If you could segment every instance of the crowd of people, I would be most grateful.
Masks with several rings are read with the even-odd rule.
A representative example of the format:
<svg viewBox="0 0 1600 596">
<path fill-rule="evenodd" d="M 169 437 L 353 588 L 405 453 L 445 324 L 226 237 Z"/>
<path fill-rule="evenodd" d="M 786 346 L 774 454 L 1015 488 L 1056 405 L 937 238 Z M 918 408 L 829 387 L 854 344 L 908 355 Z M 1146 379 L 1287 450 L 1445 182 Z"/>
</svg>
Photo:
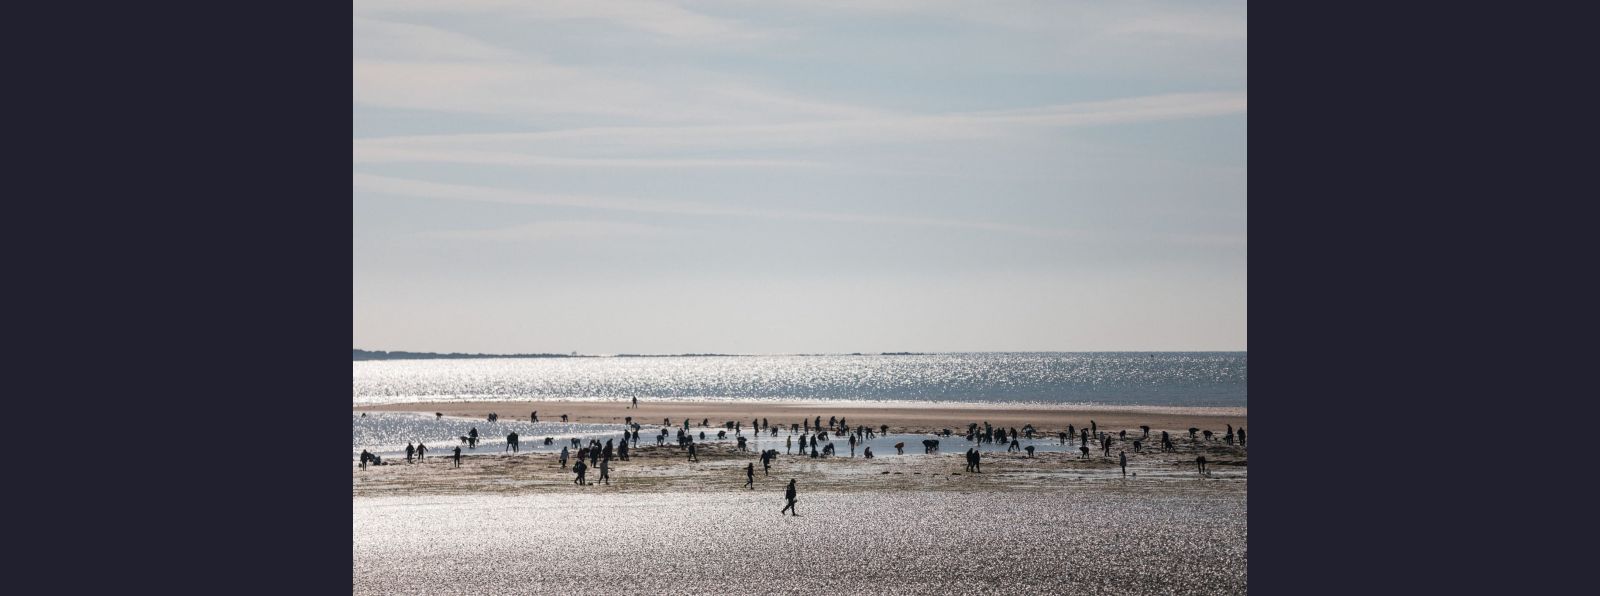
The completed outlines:
<svg viewBox="0 0 1600 596">
<path fill-rule="evenodd" d="M 851 426 L 845 417 L 830 416 L 825 423 L 821 415 L 789 424 L 784 454 L 821 458 L 836 457 L 835 439 L 847 442 L 851 459 L 857 456 L 858 445 L 865 460 L 875 457 L 867 441 L 888 436 L 888 424 Z M 577 437 L 561 448 L 556 462 L 566 471 L 570 460 L 575 485 L 609 484 L 612 460 L 628 461 L 630 449 L 637 449 L 642 428 L 630 415 L 620 437 L 607 438 L 604 442 L 590 437 L 586 445 Z M 1090 459 L 1091 445 L 1098 447 L 1101 457 L 1110 458 L 1113 447 L 1118 446 L 1117 462 L 1124 478 L 1128 475 L 1128 454 L 1120 445 L 1127 442 L 1137 454 L 1151 434 L 1150 426 L 1140 426 L 1141 435 L 1129 441 L 1128 430 L 1100 431 L 1097 422 L 1091 419 L 1086 427 L 1071 425 L 1054 435 L 1061 446 L 1077 445 L 1080 459 Z M 1034 439 L 1050 437 L 1029 424 L 1020 429 L 996 427 L 985 421 L 968 423 L 963 439 L 974 445 L 966 450 L 966 472 L 981 473 L 983 444 L 1004 445 L 1007 453 L 1026 451 L 1028 459 L 1035 456 Z M 676 445 L 690 462 L 699 462 L 698 441 L 706 441 L 710 419 L 702 419 L 696 433 L 691 419 L 684 418 L 680 426 L 665 418 L 655 444 L 663 448 L 676 429 Z M 749 452 L 744 420 L 726 421 L 716 432 L 717 440 L 726 439 L 731 431 L 736 443 L 735 453 Z M 759 417 L 748 426 L 751 435 L 776 437 L 784 426 Z M 1246 447 L 1247 431 L 1228 424 L 1220 440 L 1227 445 Z M 424 463 L 429 447 L 419 441 L 408 443 L 404 451 L 407 463 Z M 1207 429 L 1188 428 L 1189 441 L 1194 444 L 1211 443 L 1219 434 Z M 760 450 L 758 459 L 765 477 L 780 456 L 776 448 Z M 359 457 L 361 470 L 371 465 L 387 465 L 380 456 L 363 449 Z M 1178 449 L 1169 431 L 1160 431 L 1160 452 L 1173 453 Z M 521 437 L 514 430 L 505 436 L 505 452 L 519 453 Z M 791 479 L 785 492 L 787 504 L 783 512 L 794 514 L 796 481 Z M 480 433 L 475 426 L 459 439 L 470 449 L 476 447 Z M 744 488 L 755 490 L 755 463 L 746 463 Z M 1211 475 L 1203 452 L 1195 460 L 1198 474 Z M 461 466 L 461 445 L 456 445 L 450 458 L 452 468 Z M 927 453 L 937 453 L 938 440 L 924 440 Z M 591 483 L 587 472 L 598 468 L 600 476 Z M 904 455 L 904 442 L 895 443 L 896 453 Z M 952 437 L 951 429 L 944 429 L 935 436 Z M 543 445 L 554 445 L 555 437 L 544 437 Z M 533 410 L 528 419 L 537 424 L 538 412 Z M 497 414 L 490 413 L 487 421 L 498 422 Z M 1031 443 L 1023 447 L 1020 439 L 1028 439 Z M 639 407 L 635 398 L 631 408 Z M 569 415 L 561 414 L 564 423 Z"/>
</svg>

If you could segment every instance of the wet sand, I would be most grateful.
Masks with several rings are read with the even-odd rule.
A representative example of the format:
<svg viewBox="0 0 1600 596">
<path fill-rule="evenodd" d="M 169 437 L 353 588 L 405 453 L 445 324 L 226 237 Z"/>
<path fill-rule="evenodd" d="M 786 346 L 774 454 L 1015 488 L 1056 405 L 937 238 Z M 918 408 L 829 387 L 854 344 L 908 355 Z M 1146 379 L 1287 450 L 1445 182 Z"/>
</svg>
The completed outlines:
<svg viewBox="0 0 1600 596">
<path fill-rule="evenodd" d="M 756 490 L 774 490 L 793 477 L 813 490 L 849 492 L 892 492 L 1031 490 L 1071 485 L 1105 485 L 1143 487 L 1174 483 L 1222 483 L 1236 485 L 1241 493 L 1247 480 L 1248 462 L 1245 449 L 1218 441 L 1176 440 L 1176 451 L 1167 454 L 1151 447 L 1135 453 L 1130 444 L 1114 446 L 1108 458 L 1095 445 L 1087 459 L 1079 453 L 995 453 L 983 455 L 980 473 L 967 473 L 962 455 L 971 444 L 960 438 L 943 439 L 939 455 L 925 455 L 921 445 L 907 445 L 906 456 L 849 457 L 847 443 L 835 441 L 838 456 L 817 458 L 785 453 L 784 437 L 762 440 L 743 453 L 730 444 L 697 444 L 698 462 L 688 460 L 687 451 L 670 443 L 662 448 L 642 442 L 627 461 L 611 461 L 611 485 L 574 486 L 575 474 L 560 466 L 556 453 L 506 453 L 499 448 L 479 448 L 480 454 L 464 448 L 461 468 L 451 466 L 445 450 L 433 451 L 425 462 L 409 464 L 402 458 L 388 458 L 386 465 L 352 469 L 354 497 L 421 495 L 504 494 L 644 492 L 700 493 L 741 491 L 747 464 L 756 464 Z M 759 449 L 778 449 L 779 453 L 768 476 L 758 461 Z M 1200 477 L 1194 458 L 1202 453 L 1207 457 L 1211 475 Z M 1122 478 L 1117 456 L 1119 451 L 1127 452 L 1129 478 Z M 600 470 L 591 466 L 586 479 L 598 482 Z"/>
<path fill-rule="evenodd" d="M 622 423 L 628 415 L 645 427 L 658 426 L 664 417 L 679 425 L 687 417 L 697 426 L 702 419 L 709 418 L 713 426 L 730 419 L 748 424 L 753 418 L 767 418 L 771 424 L 790 424 L 821 416 L 825 424 L 829 416 L 842 416 L 853 425 L 890 425 L 892 432 L 930 432 L 947 427 L 959 433 L 969 422 L 988 422 L 997 426 L 1018 427 L 1029 423 L 1042 430 L 1064 430 L 1069 423 L 1080 428 L 1092 420 L 1103 430 L 1137 430 L 1140 425 L 1150 425 L 1156 434 L 1163 430 L 1178 432 L 1194 427 L 1222 433 L 1226 425 L 1248 426 L 1246 408 L 1190 408 L 1147 406 L 1038 406 L 920 403 L 894 404 L 882 402 L 854 403 L 839 402 L 821 403 L 701 402 L 641 400 L 638 410 L 621 401 L 426 402 L 353 407 L 353 411 L 423 412 L 482 419 L 493 411 L 505 420 L 528 420 L 532 411 L 538 410 L 541 422 L 559 420 L 564 413 L 574 422 Z"/>
<path fill-rule="evenodd" d="M 1223 432 L 1224 424 L 1245 425 L 1244 411 L 1197 412 L 1158 408 L 907 407 L 729 403 L 659 403 L 632 410 L 619 403 L 577 402 L 396 404 L 355 411 L 442 412 L 467 425 L 493 411 L 505 419 L 525 420 L 535 406 L 544 422 L 568 412 L 574 422 L 620 423 L 629 415 L 642 419 L 641 442 L 628 461 L 612 459 L 610 485 L 598 484 L 599 470 L 591 467 L 587 485 L 576 485 L 553 453 L 506 454 L 500 445 L 465 449 L 461 467 L 451 467 L 447 449 L 434 448 L 426 462 L 407 464 L 402 457 L 387 457 L 388 465 L 352 468 L 354 523 L 354 593 L 813 593 L 843 589 L 890 593 L 1238 594 L 1247 592 L 1247 449 L 1220 440 L 1189 439 L 1188 426 Z M 1106 458 L 1096 443 L 1087 459 L 1078 452 L 986 453 L 979 473 L 967 472 L 962 455 L 971 444 L 961 436 L 941 437 L 941 454 L 929 454 L 908 441 L 905 456 L 849 457 L 848 441 L 835 436 L 836 457 L 818 458 L 785 453 L 788 430 L 756 439 L 745 452 L 728 443 L 699 443 L 697 462 L 674 443 L 654 446 L 662 417 L 691 418 L 698 434 L 700 419 L 793 422 L 842 414 L 853 424 L 890 424 L 893 434 L 965 429 L 965 422 L 986 421 L 1009 428 L 1031 423 L 1047 436 L 1021 444 L 1058 444 L 1053 432 L 1094 419 L 1103 431 L 1130 430 Z M 801 518 L 780 516 L 783 489 L 790 478 L 798 480 Z M 770 475 L 763 472 L 756 454 L 762 449 L 778 449 Z M 1155 447 L 1162 429 L 1171 432 L 1177 450 L 1163 454 Z M 1131 448 L 1141 423 L 1153 427 L 1141 453 Z M 754 489 L 743 488 L 747 463 L 756 467 Z M 1194 460 L 1204 454 L 1212 473 L 1199 475 Z M 1129 455 L 1127 478 L 1118 466 L 1118 451 Z"/>
<path fill-rule="evenodd" d="M 708 495 L 610 493 L 391 497 L 357 499 L 354 504 L 353 592 L 359 594 L 660 594 L 664 593 L 763 594 L 871 593 L 876 594 L 1242 594 L 1247 592 L 1247 504 L 1244 492 L 1224 483 L 1191 482 L 1155 488 L 1103 486 L 1091 491 L 1068 485 L 1030 492 L 853 493 L 806 490 L 802 483 L 797 517 L 778 515 L 783 504 L 781 488 Z"/>
</svg>

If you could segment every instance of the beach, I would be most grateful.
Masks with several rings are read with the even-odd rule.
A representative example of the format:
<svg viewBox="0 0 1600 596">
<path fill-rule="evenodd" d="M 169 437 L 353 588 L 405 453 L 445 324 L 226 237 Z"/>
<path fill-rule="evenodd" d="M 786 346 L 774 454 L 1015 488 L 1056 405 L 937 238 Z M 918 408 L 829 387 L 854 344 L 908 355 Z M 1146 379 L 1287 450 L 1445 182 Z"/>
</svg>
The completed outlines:
<svg viewBox="0 0 1600 596">
<path fill-rule="evenodd" d="M 579 592 L 654 593 L 673 591 L 798 593 L 845 589 L 897 594 L 984 591 L 1205 594 L 1246 592 L 1248 450 L 1221 438 L 1227 424 L 1239 429 L 1248 423 L 1243 408 L 1102 407 L 965 404 L 820 404 L 721 402 L 643 402 L 637 411 L 621 401 L 397 403 L 353 408 L 357 426 L 403 422 L 407 433 L 436 426 L 449 437 L 475 427 L 484 434 L 477 448 L 463 447 L 460 468 L 449 461 L 455 440 L 432 443 L 426 460 L 408 464 L 402 455 L 385 455 L 385 465 L 353 467 L 355 593 Z M 610 462 L 610 484 L 601 484 L 595 467 L 581 487 L 554 452 L 574 438 L 618 439 L 628 415 L 641 423 L 639 447 Z M 865 440 L 852 455 L 846 435 L 831 435 L 834 457 L 801 455 L 787 424 L 841 415 L 853 426 L 890 426 L 889 437 L 873 440 L 876 458 L 865 458 Z M 978 472 L 965 468 L 967 422 L 986 422 L 1008 430 L 1033 424 L 1035 454 L 986 443 Z M 1073 443 L 1063 446 L 1057 433 L 1092 421 L 1111 441 L 1109 456 L 1095 439 L 1087 458 Z M 656 447 L 663 417 L 671 420 L 674 434 L 687 417 L 698 448 L 694 461 L 673 438 Z M 573 434 L 523 432 L 520 453 L 508 452 L 501 433 L 508 429 L 581 429 Z M 779 515 L 788 480 L 798 483 L 800 517 Z M 747 446 L 714 438 L 724 421 L 740 420 Z M 748 429 L 755 417 L 782 426 L 776 436 Z M 757 455 L 768 448 L 779 452 L 765 471 Z M 1158 448 L 1163 429 L 1175 442 L 1170 453 Z M 1187 434 L 1190 427 L 1213 430 L 1212 440 Z M 939 440 L 938 453 L 926 453 L 921 440 Z M 754 464 L 754 488 L 744 488 L 749 464 Z M 1197 456 L 1206 456 L 1209 474 L 1198 473 Z M 904 456 L 885 441 L 905 442 Z M 1129 457 L 1125 476 L 1118 455 Z M 537 408 L 541 423 L 528 421 Z"/>
<path fill-rule="evenodd" d="M 877 594 L 1241 594 L 1247 591 L 1246 499 L 1243 490 L 1223 483 L 1198 482 L 1164 487 L 1062 486 L 1023 492 L 840 492 L 800 490 L 799 517 L 780 516 L 781 492 L 771 488 L 700 495 L 564 491 L 512 496 L 486 494 L 361 498 L 354 503 L 353 593 L 363 594 L 659 594 L 663 593 L 758 594 L 870 593 Z"/>
</svg>

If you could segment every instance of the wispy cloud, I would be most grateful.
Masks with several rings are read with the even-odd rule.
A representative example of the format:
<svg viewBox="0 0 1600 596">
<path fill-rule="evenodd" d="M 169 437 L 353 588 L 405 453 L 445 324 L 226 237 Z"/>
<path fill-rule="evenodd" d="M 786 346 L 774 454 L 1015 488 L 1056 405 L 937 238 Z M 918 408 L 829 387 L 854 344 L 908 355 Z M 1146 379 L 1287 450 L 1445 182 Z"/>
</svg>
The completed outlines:
<svg viewBox="0 0 1600 596">
<path fill-rule="evenodd" d="M 498 61 L 518 59 L 519 55 L 515 52 L 489 44 L 470 36 L 430 26 L 393 22 L 357 17 L 353 21 L 353 57 L 358 60 L 367 59 L 384 59 Z"/>
<path fill-rule="evenodd" d="M 357 14 L 381 15 L 443 13 L 478 13 L 513 19 L 597 21 L 671 38 L 718 40 L 759 37 L 763 32 L 733 20 L 713 16 L 690 10 L 676 3 L 647 0 L 448 0 L 355 0 L 353 6 Z"/>
<path fill-rule="evenodd" d="M 437 239 L 501 242 L 532 242 L 536 241 L 617 238 L 639 238 L 667 236 L 680 231 L 661 226 L 630 222 L 574 220 L 550 220 L 490 229 L 460 229 L 420 232 L 421 237 Z"/>
<path fill-rule="evenodd" d="M 822 163 L 807 160 L 686 158 L 573 158 L 500 151 L 483 151 L 455 148 L 444 149 L 412 148 L 401 146 L 379 144 L 357 140 L 353 148 L 353 162 L 359 164 L 398 163 L 439 163 L 523 167 L 630 168 L 794 168 L 817 167 Z"/>
<path fill-rule="evenodd" d="M 407 136 L 357 140 L 358 152 L 405 151 L 490 151 L 516 154 L 568 150 L 577 145 L 591 151 L 637 154 L 641 152 L 690 148 L 735 149 L 827 146 L 837 144 L 891 144 L 946 139 L 971 139 L 1022 134 L 1049 128 L 1105 125 L 1239 114 L 1247 112 L 1248 100 L 1245 92 L 1169 94 L 1011 110 L 979 111 L 932 115 L 884 115 L 849 119 L 746 125 L 592 127 L 539 132 Z"/>
<path fill-rule="evenodd" d="M 543 193 L 466 185 L 449 184 L 355 173 L 353 177 L 353 190 L 379 194 L 449 200 L 589 209 L 610 211 L 691 216 L 707 216 L 816 221 L 971 229 L 1036 236 L 1067 237 L 1075 236 L 1079 233 L 1072 230 L 971 220 L 867 214 L 805 210 L 739 208 L 701 202 L 639 199 L 622 197 Z"/>
</svg>

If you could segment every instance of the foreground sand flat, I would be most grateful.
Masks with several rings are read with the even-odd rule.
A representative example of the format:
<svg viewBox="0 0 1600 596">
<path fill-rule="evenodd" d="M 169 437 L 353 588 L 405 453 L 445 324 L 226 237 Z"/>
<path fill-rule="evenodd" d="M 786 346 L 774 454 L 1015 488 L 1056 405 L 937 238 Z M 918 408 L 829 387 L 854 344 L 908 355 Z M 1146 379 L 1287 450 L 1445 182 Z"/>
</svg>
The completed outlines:
<svg viewBox="0 0 1600 596">
<path fill-rule="evenodd" d="M 694 495 L 659 493 L 567 493 L 506 496 L 490 494 L 361 498 L 354 500 L 353 592 L 359 594 L 652 594 L 675 593 L 728 594 L 1242 594 L 1247 592 L 1247 502 L 1241 483 L 1195 481 L 1138 487 L 1058 486 L 1028 491 L 835 492 L 801 490 L 798 517 L 781 516 L 781 488 Z"/>
</svg>

